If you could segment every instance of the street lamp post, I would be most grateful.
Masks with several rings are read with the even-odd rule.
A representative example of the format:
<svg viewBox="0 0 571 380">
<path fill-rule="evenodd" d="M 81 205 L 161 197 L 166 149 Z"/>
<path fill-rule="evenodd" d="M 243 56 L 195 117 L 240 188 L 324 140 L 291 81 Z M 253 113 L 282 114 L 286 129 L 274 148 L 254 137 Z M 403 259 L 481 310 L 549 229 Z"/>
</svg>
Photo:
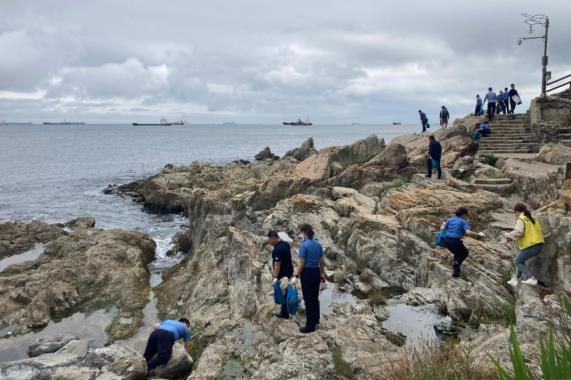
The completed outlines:
<svg viewBox="0 0 571 380">
<path fill-rule="evenodd" d="M 530 29 L 530 34 L 533 33 L 533 25 L 542 25 L 545 29 L 545 33 L 543 36 L 531 37 L 521 37 L 518 41 L 518 45 L 521 45 L 523 41 L 527 40 L 538 39 L 544 39 L 544 50 L 542 60 L 542 75 L 541 92 L 541 96 L 546 96 L 547 78 L 548 75 L 547 70 L 548 60 L 547 51 L 547 47 L 549 24 L 549 20 L 548 16 L 544 15 L 532 15 L 521 13 L 524 18 L 524 23 L 528 24 Z"/>
</svg>

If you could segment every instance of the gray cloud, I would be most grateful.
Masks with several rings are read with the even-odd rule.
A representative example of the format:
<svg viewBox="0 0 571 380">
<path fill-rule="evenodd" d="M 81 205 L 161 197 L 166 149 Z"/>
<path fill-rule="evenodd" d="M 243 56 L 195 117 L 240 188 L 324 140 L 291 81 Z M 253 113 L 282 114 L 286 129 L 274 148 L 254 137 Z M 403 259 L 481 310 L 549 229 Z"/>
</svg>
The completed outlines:
<svg viewBox="0 0 571 380">
<path fill-rule="evenodd" d="M 514 42 L 527 31 L 518 12 L 549 13 L 552 23 L 550 50 L 551 68 L 555 76 L 571 71 L 571 32 L 568 27 L 571 4 L 566 0 L 554 0 L 540 4 L 527 0 L 516 3 L 488 1 L 471 3 L 448 0 L 429 2 L 382 2 L 371 0 L 352 2 L 318 0 L 310 2 L 294 1 L 278 3 L 261 0 L 224 1 L 142 0 L 136 2 L 105 0 L 82 2 L 67 0 L 4 0 L 0 12 L 0 108 L 0 120 L 39 120 L 47 118 L 76 118 L 91 121 L 127 121 L 164 116 L 196 122 L 228 121 L 273 122 L 305 115 L 318 122 L 388 122 L 394 119 L 415 121 L 417 108 L 427 109 L 435 118 L 439 106 L 446 103 L 456 116 L 472 111 L 474 94 L 483 92 L 488 86 L 503 87 L 514 81 L 527 101 L 538 93 L 541 47 L 539 41 L 529 41 L 519 48 Z"/>
</svg>

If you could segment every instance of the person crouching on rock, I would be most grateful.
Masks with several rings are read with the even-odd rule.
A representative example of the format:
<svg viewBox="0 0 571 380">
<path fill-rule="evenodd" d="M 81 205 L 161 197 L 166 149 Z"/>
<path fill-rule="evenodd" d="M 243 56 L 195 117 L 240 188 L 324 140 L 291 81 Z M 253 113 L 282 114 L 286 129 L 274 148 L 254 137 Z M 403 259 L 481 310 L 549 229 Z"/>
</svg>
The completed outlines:
<svg viewBox="0 0 571 380">
<path fill-rule="evenodd" d="M 513 286 L 517 286 L 520 278 L 524 277 L 522 283 L 533 286 L 537 285 L 538 282 L 530 272 L 525 265 L 526 261 L 538 255 L 541 251 L 544 245 L 544 238 L 539 220 L 533 217 L 530 212 L 524 204 L 519 203 L 514 206 L 514 211 L 516 219 L 516 223 L 513 231 L 504 234 L 508 242 L 517 241 L 517 245 L 518 253 L 515 259 L 516 271 L 516 276 L 507 283 Z"/>
<path fill-rule="evenodd" d="M 452 277 L 459 277 L 461 272 L 460 267 L 464 260 L 468 257 L 469 253 L 467 249 L 464 245 L 462 239 L 464 235 L 484 237 L 484 233 L 477 233 L 470 230 L 470 226 L 466 220 L 468 214 L 468 210 L 462 206 L 455 212 L 455 216 L 445 221 L 441 226 L 441 230 L 445 231 L 444 243 L 446 247 L 454 256 L 452 264 L 453 270 Z"/>
<path fill-rule="evenodd" d="M 320 318 L 319 291 L 321 282 L 324 281 L 324 268 L 323 249 L 321 244 L 318 240 L 314 238 L 315 234 L 311 226 L 307 224 L 303 224 L 299 230 L 303 233 L 304 239 L 300 245 L 298 254 L 299 262 L 295 276 L 290 282 L 294 287 L 300 277 L 302 290 L 306 311 L 306 325 L 300 327 L 300 332 L 305 333 L 309 333 L 315 331 L 316 325 L 319 324 Z"/>
<path fill-rule="evenodd" d="M 192 346 L 190 332 L 190 321 L 186 318 L 180 318 L 178 321 L 174 320 L 166 320 L 156 324 L 154 330 L 149 337 L 144 354 L 145 359 L 147 363 L 148 371 L 168 362 L 172 354 L 172 347 L 178 340 L 183 339 L 185 343 L 185 349 L 189 352 Z"/>
<path fill-rule="evenodd" d="M 276 231 L 272 230 L 268 232 L 268 241 L 273 246 L 272 255 L 272 265 L 273 285 L 278 281 L 280 281 L 282 291 L 285 292 L 287 285 L 293 274 L 293 267 L 291 255 L 291 248 L 289 244 L 281 239 Z M 275 315 L 276 317 L 280 318 L 289 319 L 289 314 L 287 308 L 287 304 L 282 304 L 280 313 Z"/>
</svg>

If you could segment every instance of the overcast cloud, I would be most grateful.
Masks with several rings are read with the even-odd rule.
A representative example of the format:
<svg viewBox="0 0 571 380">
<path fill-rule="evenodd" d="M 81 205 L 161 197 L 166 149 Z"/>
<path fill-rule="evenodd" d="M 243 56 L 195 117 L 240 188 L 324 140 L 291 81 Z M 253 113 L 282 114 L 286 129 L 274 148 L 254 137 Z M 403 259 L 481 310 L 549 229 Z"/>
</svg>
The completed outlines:
<svg viewBox="0 0 571 380">
<path fill-rule="evenodd" d="M 83 0 L 0 0 L 0 120 L 27 121 L 78 119 L 90 122 L 108 122 L 155 121 L 164 116 L 172 120 L 183 119 L 189 122 L 279 122 L 300 116 L 321 123 L 416 121 L 418 108 L 423 108 L 434 119 L 441 104 L 446 104 L 455 117 L 472 111 L 475 93 L 483 94 L 488 86 L 503 87 L 514 81 L 526 102 L 539 93 L 541 41 L 528 41 L 517 47 L 517 37 L 528 34 L 519 12 L 548 14 L 551 21 L 549 50 L 551 70 L 554 78 L 571 72 L 571 0 L 530 1 L 396 1 L 362 0 L 349 1 L 317 0 L 308 1 L 228 0 L 189 1 L 177 0 Z"/>
</svg>

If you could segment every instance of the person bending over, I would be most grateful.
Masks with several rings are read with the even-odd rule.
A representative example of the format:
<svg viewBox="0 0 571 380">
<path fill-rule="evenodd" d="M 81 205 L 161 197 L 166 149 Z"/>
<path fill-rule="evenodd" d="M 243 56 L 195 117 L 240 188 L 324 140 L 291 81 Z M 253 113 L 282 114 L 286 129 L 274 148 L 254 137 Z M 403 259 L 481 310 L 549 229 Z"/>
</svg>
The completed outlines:
<svg viewBox="0 0 571 380">
<path fill-rule="evenodd" d="M 178 340 L 183 339 L 185 343 L 185 348 L 188 353 L 192 346 L 190 332 L 190 321 L 186 318 L 180 318 L 178 321 L 174 320 L 166 320 L 156 324 L 154 330 L 149 337 L 144 354 L 147 365 L 148 371 L 168 362 L 172 354 L 172 347 Z"/>
</svg>

